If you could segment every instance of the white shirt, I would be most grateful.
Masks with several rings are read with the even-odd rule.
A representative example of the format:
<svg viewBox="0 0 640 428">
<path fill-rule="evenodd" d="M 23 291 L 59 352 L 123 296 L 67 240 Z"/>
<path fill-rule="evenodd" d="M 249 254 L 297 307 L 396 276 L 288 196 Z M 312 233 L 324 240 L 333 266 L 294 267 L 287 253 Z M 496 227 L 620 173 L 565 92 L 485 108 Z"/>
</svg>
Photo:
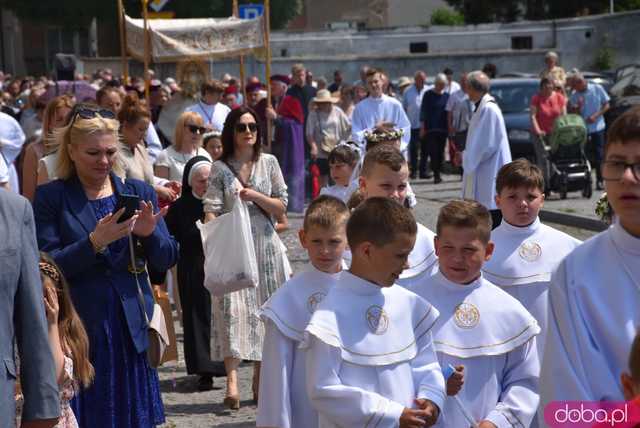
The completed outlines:
<svg viewBox="0 0 640 428">
<path fill-rule="evenodd" d="M 372 132 L 377 124 L 382 121 L 390 122 L 394 124 L 395 128 L 402 129 L 404 133 L 402 138 L 400 151 L 404 152 L 407 150 L 410 139 L 411 124 L 400 102 L 396 99 L 383 94 L 380 98 L 376 98 L 368 97 L 359 102 L 355 107 L 352 118 L 352 138 L 361 145 L 361 147 L 364 153 L 365 141 L 364 136 L 365 132 Z"/>
<path fill-rule="evenodd" d="M 440 271 L 427 280 L 412 286 L 411 290 L 422 296 L 428 297 L 441 314 L 434 328 L 434 343 L 441 367 L 465 365 L 465 383 L 457 396 L 477 423 L 486 419 L 495 424 L 498 428 L 529 427 L 535 415 L 539 401 L 538 389 L 539 363 L 535 341 L 540 329 L 535 319 L 514 298 L 481 277 L 469 284 L 462 285 L 449 281 Z M 457 402 L 448 396 L 436 427 L 459 428 L 469 426 Z"/>
<path fill-rule="evenodd" d="M 359 185 L 358 181 L 351 181 L 348 186 L 344 186 L 337 184 L 330 186 L 326 186 L 320 189 L 320 195 L 328 195 L 333 196 L 341 200 L 346 204 L 349 200 L 352 194 L 358 189 Z"/>
<path fill-rule="evenodd" d="M 159 137 L 153 123 L 150 123 L 145 136 L 145 140 L 147 147 L 147 153 L 152 164 L 155 163 L 158 156 L 163 149 L 163 147 Z"/>
<path fill-rule="evenodd" d="M 403 94 L 403 106 L 411 124 L 411 129 L 418 129 L 421 127 L 420 116 L 423 94 L 434 87 L 425 84 L 421 90 L 418 90 L 415 84 L 409 87 Z"/>
<path fill-rule="evenodd" d="M 531 225 L 524 227 L 515 227 L 504 220 L 491 234 L 491 239 L 495 245 L 495 250 L 490 260 L 483 265 L 483 274 L 486 279 L 500 287 L 520 302 L 536 319 L 541 328 L 541 333 L 536 339 L 538 354 L 542 358 L 547 329 L 548 289 L 552 274 L 563 259 L 582 243 L 581 241 L 553 228 L 543 224 L 537 218 Z"/>
<path fill-rule="evenodd" d="M 460 89 L 449 96 L 445 110 L 452 113 L 452 125 L 456 132 L 462 132 L 467 130 L 472 116 L 474 108 L 473 104 L 466 93 Z"/>
<path fill-rule="evenodd" d="M 441 408 L 444 398 L 444 380 L 433 349 L 431 330 L 438 316 L 437 310 L 423 299 L 401 287 L 380 287 L 344 271 L 340 280 L 329 292 L 312 317 L 306 331 L 308 335 L 306 373 L 309 398 L 319 414 L 319 428 L 367 426 L 385 428 L 398 427 L 400 416 L 405 407 L 414 408 L 416 398 L 428 399 Z"/>
<path fill-rule="evenodd" d="M 617 223 L 607 230 L 586 241 L 562 261 L 552 278 L 549 293 L 549 326 L 541 375 L 541 406 L 556 400 L 591 401 L 624 401 L 620 380 L 620 373 L 627 371 L 630 348 L 640 321 L 640 239 L 631 235 Z"/>
<path fill-rule="evenodd" d="M 0 156 L 0 184 L 8 183 L 9 181 L 9 170 L 4 159 L 4 157 Z"/>
<path fill-rule="evenodd" d="M 500 108 L 491 95 L 485 93 L 469 124 L 465 150 L 463 152 L 463 185 L 462 198 L 474 200 L 482 204 L 488 209 L 497 209 L 495 202 L 495 183 L 497 174 L 500 168 L 512 160 L 505 124 Z"/>
<path fill-rule="evenodd" d="M 198 147 L 195 153 L 190 153 L 190 154 L 178 152 L 172 145 L 162 151 L 159 155 L 154 166 L 161 166 L 169 168 L 169 175 L 168 180 L 182 182 L 182 178 L 185 165 L 192 158 L 196 156 L 203 156 L 210 160 L 212 160 L 208 152 L 201 147 Z"/>
<path fill-rule="evenodd" d="M 0 155 L 2 156 L 9 170 L 9 184 L 13 193 L 20 194 L 19 183 L 16 168 L 15 170 L 14 162 L 21 152 L 24 143 L 26 138 L 18 122 L 12 117 L 6 113 L 0 112 Z"/>
<path fill-rule="evenodd" d="M 219 102 L 213 105 L 206 104 L 201 100 L 196 103 L 186 108 L 185 111 L 194 112 L 198 113 L 203 118 L 205 125 L 210 124 L 215 131 L 222 132 L 226 118 L 231 110 L 229 107 Z"/>
<path fill-rule="evenodd" d="M 451 83 L 447 84 L 445 87 L 444 92 L 450 94 L 452 94 L 460 90 L 461 90 L 461 86 L 455 81 L 451 81 Z"/>
<path fill-rule="evenodd" d="M 261 309 L 260 316 L 265 323 L 265 337 L 262 355 L 262 367 L 260 373 L 260 382 L 259 401 L 256 422 L 256 427 L 269 427 L 290 428 L 301 427 L 316 428 L 318 424 L 318 415 L 307 397 L 305 368 L 306 350 L 298 347 L 304 339 L 304 331 L 314 311 L 340 277 L 340 273 L 330 274 L 319 271 L 309 263 L 304 271 L 296 275 L 277 290 Z"/>
</svg>

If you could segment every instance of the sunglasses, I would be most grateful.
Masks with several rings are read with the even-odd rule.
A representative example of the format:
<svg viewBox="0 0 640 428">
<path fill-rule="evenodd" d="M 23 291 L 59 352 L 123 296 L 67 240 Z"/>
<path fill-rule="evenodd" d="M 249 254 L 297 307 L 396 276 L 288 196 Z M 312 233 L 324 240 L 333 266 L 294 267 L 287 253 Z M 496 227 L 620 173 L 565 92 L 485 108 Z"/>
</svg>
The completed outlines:
<svg viewBox="0 0 640 428">
<path fill-rule="evenodd" d="M 107 119 L 116 119 L 115 114 L 111 110 L 103 109 L 94 109 L 86 107 L 81 107 L 76 110 L 70 123 L 70 129 L 77 119 L 79 117 L 86 120 L 92 119 L 98 116 Z"/>
<path fill-rule="evenodd" d="M 247 132 L 256 133 L 258 129 L 258 127 L 257 123 L 237 123 L 235 126 L 235 131 L 239 133 Z"/>
<path fill-rule="evenodd" d="M 203 135 L 207 130 L 206 128 L 195 125 L 187 124 L 185 124 L 185 127 L 187 127 L 191 133 L 199 135 Z"/>
</svg>

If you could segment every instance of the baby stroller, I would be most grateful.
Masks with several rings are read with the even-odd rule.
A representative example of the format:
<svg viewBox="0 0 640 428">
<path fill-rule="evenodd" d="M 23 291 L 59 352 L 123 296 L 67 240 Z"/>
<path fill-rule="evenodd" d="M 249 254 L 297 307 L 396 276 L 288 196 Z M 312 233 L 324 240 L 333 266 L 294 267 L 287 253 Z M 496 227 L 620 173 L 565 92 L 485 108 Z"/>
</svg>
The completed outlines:
<svg viewBox="0 0 640 428">
<path fill-rule="evenodd" d="M 556 119 L 552 133 L 549 139 L 549 146 L 545 145 L 543 140 L 537 141 L 536 148 L 536 157 L 544 161 L 538 165 L 543 169 L 547 189 L 546 192 L 553 191 L 560 194 L 561 199 L 566 199 L 568 192 L 581 191 L 584 198 L 592 198 L 592 181 L 591 166 L 584 152 L 584 148 L 587 140 L 587 133 L 586 126 L 581 116 L 569 113 Z"/>
</svg>

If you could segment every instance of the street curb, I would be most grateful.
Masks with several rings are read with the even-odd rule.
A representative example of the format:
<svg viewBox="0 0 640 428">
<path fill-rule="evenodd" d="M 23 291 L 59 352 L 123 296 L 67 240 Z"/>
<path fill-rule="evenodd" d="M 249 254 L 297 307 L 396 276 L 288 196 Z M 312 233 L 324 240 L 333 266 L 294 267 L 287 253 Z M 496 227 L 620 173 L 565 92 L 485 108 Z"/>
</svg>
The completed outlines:
<svg viewBox="0 0 640 428">
<path fill-rule="evenodd" d="M 547 210 L 541 210 L 539 214 L 540 219 L 544 222 L 548 222 L 553 223 L 599 232 L 606 230 L 609 226 L 600 220 L 579 215 L 563 213 L 563 212 Z"/>
</svg>

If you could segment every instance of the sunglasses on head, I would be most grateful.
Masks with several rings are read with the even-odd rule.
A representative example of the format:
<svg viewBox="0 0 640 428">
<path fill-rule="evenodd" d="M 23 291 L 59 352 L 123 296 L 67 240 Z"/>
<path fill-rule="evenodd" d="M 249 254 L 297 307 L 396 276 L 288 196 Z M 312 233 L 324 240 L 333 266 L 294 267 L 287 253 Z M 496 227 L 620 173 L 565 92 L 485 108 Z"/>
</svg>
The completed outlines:
<svg viewBox="0 0 640 428">
<path fill-rule="evenodd" d="M 195 125 L 187 124 L 184 125 L 189 129 L 189 130 L 191 133 L 199 135 L 203 135 L 207 130 L 206 128 Z"/>
<path fill-rule="evenodd" d="M 258 127 L 257 123 L 237 123 L 235 126 L 235 131 L 239 133 L 247 132 L 248 131 L 252 133 L 253 133 L 257 132 L 258 128 Z"/>
<path fill-rule="evenodd" d="M 71 128 L 78 117 L 88 120 L 99 116 L 99 117 L 107 119 L 116 119 L 115 115 L 112 111 L 105 109 L 95 109 L 87 107 L 82 107 L 75 110 L 70 126 Z"/>
</svg>

